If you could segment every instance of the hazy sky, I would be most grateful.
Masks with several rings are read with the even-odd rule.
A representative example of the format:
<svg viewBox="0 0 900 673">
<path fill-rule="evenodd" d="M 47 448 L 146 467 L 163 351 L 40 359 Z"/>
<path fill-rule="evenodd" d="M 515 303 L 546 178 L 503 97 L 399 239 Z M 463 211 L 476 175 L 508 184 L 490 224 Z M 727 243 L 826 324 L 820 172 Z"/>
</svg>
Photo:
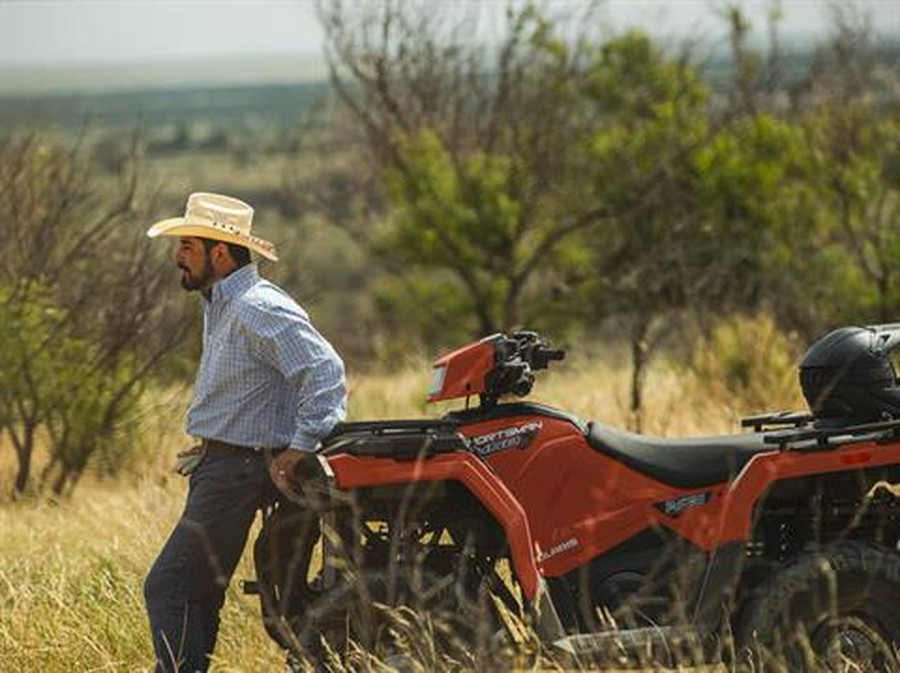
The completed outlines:
<svg viewBox="0 0 900 673">
<path fill-rule="evenodd" d="M 15 95 L 47 91 L 209 85 L 298 81 L 324 78 L 321 34 L 312 0 L 0 0 L 0 95 Z M 703 35 L 711 45 L 725 45 L 726 31 L 715 10 L 729 0 L 607 0 L 601 14 L 612 29 L 636 26 L 667 39 Z M 783 0 L 782 35 L 786 44 L 793 37 L 823 37 L 828 29 L 828 0 Z M 507 0 L 408 0 L 446 10 L 465 5 L 468 9 L 477 8 L 490 26 L 502 27 Z M 856 0 L 872 15 L 876 29 L 883 35 L 900 35 L 900 0 Z M 742 0 L 741 4 L 759 36 L 764 35 L 769 0 Z M 543 0 L 554 11 L 583 9 L 589 0 Z M 349 3 L 381 0 L 344 0 Z"/>
<path fill-rule="evenodd" d="M 213 61 L 219 59 L 283 57 L 317 57 L 321 52 L 321 33 L 311 0 L 0 0 L 0 75 L 40 66 L 125 66 L 151 62 L 161 67 L 167 62 Z M 723 24 L 715 18 L 715 10 L 726 0 L 608 0 L 603 13 L 615 28 L 634 24 L 661 35 L 696 34 L 701 30 L 715 38 L 724 36 Z M 784 19 L 782 25 L 783 35 L 823 35 L 827 29 L 827 0 L 783 0 Z M 900 35 L 900 0 L 859 0 L 871 12 L 876 28 L 884 34 Z M 501 16 L 507 0 L 419 0 L 447 5 L 473 4 L 486 13 Z M 764 29 L 768 0 L 743 0 L 744 10 L 760 31 Z M 586 0 L 549 0 L 551 6 L 578 9 Z"/>
<path fill-rule="evenodd" d="M 321 35 L 312 3 L 299 0 L 100 0 L 0 0 L 0 62 L 23 64 L 132 62 L 242 56 L 260 56 L 291 53 L 317 54 L 320 50 Z"/>
</svg>

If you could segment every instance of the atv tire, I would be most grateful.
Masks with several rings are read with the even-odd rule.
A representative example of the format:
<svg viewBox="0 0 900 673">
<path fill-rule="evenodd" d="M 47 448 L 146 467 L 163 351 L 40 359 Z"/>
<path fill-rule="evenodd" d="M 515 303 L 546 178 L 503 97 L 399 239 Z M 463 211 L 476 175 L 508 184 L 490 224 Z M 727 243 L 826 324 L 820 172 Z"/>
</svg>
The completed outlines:
<svg viewBox="0 0 900 673">
<path fill-rule="evenodd" d="M 478 624 L 484 613 L 478 610 L 478 605 L 465 597 L 456 596 L 447 582 L 453 579 L 429 576 L 414 578 L 402 573 L 391 579 L 384 572 L 362 571 L 322 593 L 319 599 L 311 603 L 304 618 L 295 621 L 298 638 L 318 660 L 333 660 L 335 654 L 351 670 L 364 667 L 363 659 L 374 655 L 376 660 L 385 661 L 407 658 L 428 670 L 446 670 L 457 667 L 466 668 L 473 666 L 472 656 L 478 648 Z"/>
<path fill-rule="evenodd" d="M 789 671 L 793 673 L 842 673 L 853 671 L 864 673 L 888 673 L 900 671 L 897 648 L 900 643 L 900 553 L 873 544 L 848 541 L 829 545 L 817 551 L 804 554 L 777 572 L 756 591 L 735 628 L 742 653 L 755 671 Z"/>
<path fill-rule="evenodd" d="M 315 571 L 318 562 L 314 550 L 323 533 L 318 514 L 285 504 L 270 515 L 254 550 L 265 624 L 270 636 L 298 660 L 314 660 L 322 670 L 366 669 L 373 662 L 407 658 L 430 670 L 446 670 L 453 661 L 464 667 L 479 667 L 480 659 L 499 657 L 504 644 L 496 639 L 501 629 L 489 594 L 472 586 L 460 563 L 397 565 L 388 560 L 359 563 L 358 553 L 365 553 L 349 544 L 333 546 L 335 571 L 330 580 Z M 358 538 L 345 517 L 341 539 Z"/>
</svg>

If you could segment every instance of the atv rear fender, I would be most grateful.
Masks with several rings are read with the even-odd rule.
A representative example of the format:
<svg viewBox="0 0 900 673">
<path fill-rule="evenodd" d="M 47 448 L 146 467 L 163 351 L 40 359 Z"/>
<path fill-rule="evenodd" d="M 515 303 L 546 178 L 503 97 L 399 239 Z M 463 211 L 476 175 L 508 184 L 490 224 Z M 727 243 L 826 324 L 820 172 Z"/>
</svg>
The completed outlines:
<svg viewBox="0 0 900 673">
<path fill-rule="evenodd" d="M 858 439 L 849 443 L 824 445 L 821 449 L 813 445 L 773 447 L 773 451 L 755 455 L 744 467 L 738 476 L 729 486 L 724 496 L 717 542 L 713 547 L 705 581 L 694 614 L 694 623 L 713 629 L 719 622 L 723 605 L 734 605 L 745 568 L 748 546 L 754 538 L 754 529 L 769 497 L 780 485 L 801 479 L 804 483 L 852 474 L 858 482 L 863 473 L 888 474 L 900 479 L 900 441 L 883 442 Z M 823 524 L 827 526 L 830 504 L 822 501 L 818 505 Z M 800 505 L 810 506 L 805 499 Z"/>
<path fill-rule="evenodd" d="M 725 495 L 719 540 L 720 544 L 732 542 L 745 542 L 750 539 L 754 509 L 770 488 L 777 482 L 793 478 L 818 476 L 846 472 L 855 472 L 875 468 L 884 468 L 900 465 L 900 442 L 883 443 L 863 440 L 838 446 L 827 446 L 819 451 L 811 448 L 794 449 L 790 447 L 780 450 L 773 446 L 773 451 L 756 455 L 746 464 Z"/>
</svg>

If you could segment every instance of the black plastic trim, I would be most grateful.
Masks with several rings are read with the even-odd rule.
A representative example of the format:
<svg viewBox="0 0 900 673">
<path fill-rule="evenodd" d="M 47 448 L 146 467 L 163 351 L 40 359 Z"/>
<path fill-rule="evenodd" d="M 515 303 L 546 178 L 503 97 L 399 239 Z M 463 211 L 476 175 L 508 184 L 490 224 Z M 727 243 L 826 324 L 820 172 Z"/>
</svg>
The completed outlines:
<svg viewBox="0 0 900 673">
<path fill-rule="evenodd" d="M 734 612 L 737 589 L 746 556 L 746 544 L 742 541 L 732 541 L 719 545 L 712 553 L 695 606 L 693 621 L 698 627 L 713 630 L 717 629 L 725 618 Z"/>
<path fill-rule="evenodd" d="M 756 432 L 760 432 L 769 427 L 792 426 L 799 428 L 806 425 L 811 422 L 814 418 L 809 412 L 787 411 L 776 412 L 761 414 L 747 417 L 741 420 L 741 427 L 746 428 L 751 428 Z"/>
<path fill-rule="evenodd" d="M 900 420 L 893 419 L 885 421 L 832 427 L 819 427 L 777 431 L 766 434 L 763 439 L 767 444 L 776 445 L 783 450 L 828 450 L 837 446 L 853 443 L 859 443 L 873 441 L 896 441 L 900 436 Z"/>
<path fill-rule="evenodd" d="M 321 452 L 325 455 L 334 455 L 340 453 L 361 456 L 376 456 L 400 459 L 408 459 L 469 450 L 463 439 L 456 431 L 458 425 L 450 420 L 399 420 L 346 423 L 338 426 L 323 442 Z"/>
<path fill-rule="evenodd" d="M 326 441 L 343 434 L 359 432 L 371 432 L 383 434 L 402 431 L 421 430 L 456 429 L 457 423 L 447 419 L 402 419 L 400 420 L 370 421 L 361 421 L 338 423 L 326 438 Z"/>
<path fill-rule="evenodd" d="M 589 426 L 587 422 L 573 414 L 542 404 L 530 402 L 516 402 L 518 403 L 501 404 L 487 408 L 480 407 L 467 410 L 450 412 L 443 419 L 461 424 L 518 416 L 538 415 L 568 421 L 574 425 L 584 434 L 588 433 Z"/>
</svg>

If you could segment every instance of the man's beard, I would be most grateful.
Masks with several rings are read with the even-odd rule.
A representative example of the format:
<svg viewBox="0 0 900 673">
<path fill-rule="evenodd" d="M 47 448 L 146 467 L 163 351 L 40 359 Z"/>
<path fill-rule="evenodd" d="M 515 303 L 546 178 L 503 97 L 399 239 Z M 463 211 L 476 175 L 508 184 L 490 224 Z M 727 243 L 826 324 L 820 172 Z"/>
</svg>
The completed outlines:
<svg viewBox="0 0 900 673">
<path fill-rule="evenodd" d="M 213 269 L 208 255 L 204 260 L 204 265 L 198 276 L 193 276 L 187 267 L 179 266 L 182 271 L 181 286 L 187 291 L 203 290 L 208 286 L 213 278 Z"/>
</svg>

